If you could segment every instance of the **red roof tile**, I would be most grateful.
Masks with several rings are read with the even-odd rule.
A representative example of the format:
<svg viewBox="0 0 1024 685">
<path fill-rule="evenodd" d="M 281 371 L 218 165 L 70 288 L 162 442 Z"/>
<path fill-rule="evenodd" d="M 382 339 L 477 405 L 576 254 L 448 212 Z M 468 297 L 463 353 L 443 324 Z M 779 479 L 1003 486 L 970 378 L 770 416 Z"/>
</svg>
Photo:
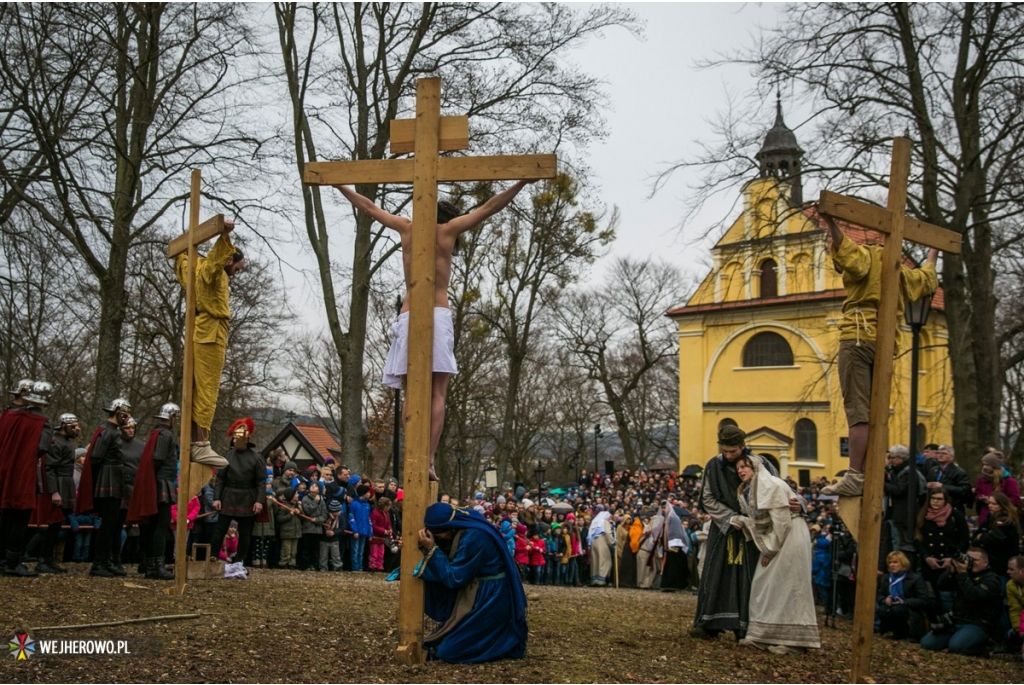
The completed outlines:
<svg viewBox="0 0 1024 685">
<path fill-rule="evenodd" d="M 321 464 L 324 458 L 336 456 L 331 452 L 340 453 L 340 446 L 327 430 L 321 426 L 312 424 L 307 424 L 293 423 L 292 425 L 302 434 L 317 451 L 321 457 Z"/>
</svg>

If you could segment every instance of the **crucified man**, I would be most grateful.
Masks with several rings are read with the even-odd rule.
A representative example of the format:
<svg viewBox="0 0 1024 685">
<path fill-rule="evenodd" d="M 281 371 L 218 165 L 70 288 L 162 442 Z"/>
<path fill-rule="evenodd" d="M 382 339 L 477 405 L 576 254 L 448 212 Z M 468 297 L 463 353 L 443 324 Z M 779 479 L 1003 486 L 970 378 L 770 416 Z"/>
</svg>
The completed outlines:
<svg viewBox="0 0 1024 685">
<path fill-rule="evenodd" d="M 454 353 L 454 332 L 448 297 L 453 252 L 459 236 L 477 227 L 485 220 L 506 207 L 531 180 L 520 180 L 504 191 L 493 196 L 471 212 L 461 215 L 456 207 L 447 201 L 438 201 L 435 268 L 434 327 L 432 374 L 429 479 L 437 482 L 434 460 L 444 422 L 446 393 L 450 376 L 458 373 Z M 398 232 L 401 241 L 406 292 L 398 319 L 392 328 L 392 342 L 384 368 L 384 384 L 395 389 L 405 389 L 408 363 L 409 297 L 412 257 L 411 249 L 412 233 L 412 220 L 389 213 L 347 186 L 337 185 L 336 187 L 354 207 L 382 225 Z"/>
</svg>

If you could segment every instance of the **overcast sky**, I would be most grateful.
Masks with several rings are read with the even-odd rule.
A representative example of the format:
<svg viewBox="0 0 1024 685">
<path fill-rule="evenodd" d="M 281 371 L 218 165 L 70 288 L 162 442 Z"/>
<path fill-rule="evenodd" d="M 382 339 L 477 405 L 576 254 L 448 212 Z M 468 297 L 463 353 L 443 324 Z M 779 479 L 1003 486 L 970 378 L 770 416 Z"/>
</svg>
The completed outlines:
<svg viewBox="0 0 1024 685">
<path fill-rule="evenodd" d="M 697 171 L 676 173 L 668 185 L 651 198 L 652 178 L 671 162 L 696 153 L 695 140 L 712 137 L 710 122 L 723 107 L 727 90 L 737 94 L 748 91 L 754 82 L 748 68 L 733 67 L 698 70 L 694 64 L 719 52 L 750 45 L 760 26 L 772 26 L 782 5 L 738 3 L 640 3 L 628 5 L 645 23 L 642 40 L 623 30 L 609 30 L 570 55 L 579 67 L 603 81 L 613 109 L 607 112 L 608 140 L 594 145 L 587 158 L 607 207 L 618 206 L 622 216 L 617 238 L 608 255 L 595 268 L 597 279 L 615 255 L 664 258 L 692 275 L 702 278 L 707 269 L 708 245 L 692 242 L 731 211 L 734 192 L 709 207 L 681 232 L 679 228 L 690 184 L 697 180 Z M 294 245 L 282 250 L 287 262 L 285 273 L 291 302 L 307 302 L 299 326 L 315 330 L 323 328 L 323 306 L 315 276 L 315 262 L 307 249 Z M 351 247 L 332 242 L 332 252 L 349 262 Z M 773 98 L 763 106 L 774 110 Z"/>
</svg>

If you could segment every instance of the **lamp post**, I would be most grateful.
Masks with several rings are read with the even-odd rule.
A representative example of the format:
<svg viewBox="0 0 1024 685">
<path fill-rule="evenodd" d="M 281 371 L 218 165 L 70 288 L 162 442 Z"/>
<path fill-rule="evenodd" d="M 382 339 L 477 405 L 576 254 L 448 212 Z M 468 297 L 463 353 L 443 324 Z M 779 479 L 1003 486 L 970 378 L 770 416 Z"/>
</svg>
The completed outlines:
<svg viewBox="0 0 1024 685">
<path fill-rule="evenodd" d="M 397 482 L 399 479 L 399 448 L 401 425 L 401 389 L 395 389 L 394 394 L 394 414 L 393 437 L 392 451 L 393 469 L 393 476 Z M 403 299 L 400 294 L 396 301 L 396 312 L 400 317 Z"/>
<path fill-rule="evenodd" d="M 601 432 L 600 424 L 596 424 L 594 428 L 594 462 L 593 477 L 595 477 L 598 472 L 598 440 L 600 436 Z"/>
<path fill-rule="evenodd" d="M 581 454 L 579 450 L 576 450 L 574 454 L 573 460 L 574 474 L 574 482 L 578 485 L 580 476 L 579 470 L 579 466 L 581 458 Z"/>
<path fill-rule="evenodd" d="M 932 295 L 928 294 L 915 301 L 905 301 L 904 317 L 912 332 L 911 369 L 910 410 L 909 464 L 908 491 L 909 525 L 912 526 L 917 516 L 917 448 L 918 395 L 920 336 L 921 329 L 926 325 L 931 307 Z"/>
<path fill-rule="evenodd" d="M 535 470 L 535 478 L 537 483 L 538 493 L 538 499 L 542 495 L 543 483 L 546 470 L 543 466 L 540 460 L 538 460 L 537 468 Z"/>
</svg>

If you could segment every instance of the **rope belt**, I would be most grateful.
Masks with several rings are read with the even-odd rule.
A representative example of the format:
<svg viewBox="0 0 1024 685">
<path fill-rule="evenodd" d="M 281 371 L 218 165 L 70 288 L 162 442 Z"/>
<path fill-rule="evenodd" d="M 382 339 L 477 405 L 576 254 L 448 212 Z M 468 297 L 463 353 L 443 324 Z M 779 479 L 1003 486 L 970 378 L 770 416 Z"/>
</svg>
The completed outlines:
<svg viewBox="0 0 1024 685">
<path fill-rule="evenodd" d="M 874 338 L 874 333 L 873 328 L 867 320 L 866 313 L 874 313 L 877 319 L 877 309 L 864 307 L 856 307 L 848 311 L 843 313 L 844 317 L 849 316 L 853 319 L 856 333 L 856 345 L 860 347 L 861 341 L 861 330 L 863 327 L 865 338 Z"/>
</svg>

